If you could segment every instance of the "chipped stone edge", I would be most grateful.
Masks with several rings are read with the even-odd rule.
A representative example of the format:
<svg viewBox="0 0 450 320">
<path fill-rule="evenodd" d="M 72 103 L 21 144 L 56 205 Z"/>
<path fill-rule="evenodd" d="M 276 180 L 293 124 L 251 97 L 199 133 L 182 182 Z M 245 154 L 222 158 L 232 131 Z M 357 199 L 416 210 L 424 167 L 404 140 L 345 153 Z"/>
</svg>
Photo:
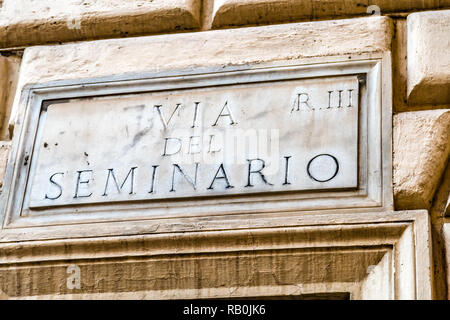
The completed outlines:
<svg viewBox="0 0 450 320">
<path fill-rule="evenodd" d="M 6 22 L 0 23 L 0 48 L 11 48 L 61 42 L 102 39 L 106 38 L 121 37 L 128 37 L 146 34 L 177 32 L 185 30 L 195 30 L 200 28 L 200 22 L 201 0 L 189 0 L 189 3 L 164 8 L 140 10 L 130 10 L 123 12 L 112 13 L 86 14 L 74 15 L 53 19 L 27 20 L 10 24 Z M 141 23 L 142 27 L 136 29 L 134 24 L 123 23 L 128 20 L 132 21 L 137 19 L 144 21 L 157 21 L 153 23 Z M 159 18 L 166 15 L 167 24 L 162 24 Z M 121 26 L 129 26 L 122 30 L 114 30 L 118 25 L 119 21 Z M 82 28 L 74 27 L 72 21 L 76 21 Z"/>
</svg>

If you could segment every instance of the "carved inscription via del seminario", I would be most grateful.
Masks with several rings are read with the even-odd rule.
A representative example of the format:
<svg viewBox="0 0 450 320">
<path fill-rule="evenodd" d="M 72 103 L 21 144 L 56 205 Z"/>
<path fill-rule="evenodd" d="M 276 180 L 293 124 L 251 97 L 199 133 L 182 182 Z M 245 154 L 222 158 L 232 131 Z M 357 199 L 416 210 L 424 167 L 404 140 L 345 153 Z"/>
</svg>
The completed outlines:
<svg viewBox="0 0 450 320">
<path fill-rule="evenodd" d="M 357 75 L 301 80 L 294 80 L 148 93 L 124 96 L 83 99 L 49 106 L 41 131 L 34 172 L 30 186 L 30 207 L 41 207 L 77 204 L 205 196 L 232 195 L 250 193 L 356 188 L 358 181 L 358 148 L 359 88 Z"/>
</svg>

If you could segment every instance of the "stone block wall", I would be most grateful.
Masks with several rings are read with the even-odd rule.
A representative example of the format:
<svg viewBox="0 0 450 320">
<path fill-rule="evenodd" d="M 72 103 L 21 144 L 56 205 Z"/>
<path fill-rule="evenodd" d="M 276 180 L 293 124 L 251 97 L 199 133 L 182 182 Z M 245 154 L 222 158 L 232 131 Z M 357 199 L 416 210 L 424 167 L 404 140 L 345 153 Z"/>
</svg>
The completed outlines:
<svg viewBox="0 0 450 320">
<path fill-rule="evenodd" d="M 6 167 L 15 125 L 21 120 L 16 109 L 23 88 L 38 81 L 63 80 L 65 74 L 70 78 L 84 78 L 109 75 L 112 68 L 129 72 L 128 65 L 121 60 L 124 55 L 136 61 L 142 61 L 141 67 L 147 71 L 176 68 L 179 61 L 183 66 L 238 65 L 261 61 L 274 61 L 281 58 L 277 50 L 279 37 L 290 38 L 292 45 L 288 58 L 308 57 L 314 50 L 314 55 L 351 54 L 363 54 L 387 48 L 392 52 L 393 74 L 393 182 L 395 210 L 425 209 L 431 217 L 434 270 L 434 297 L 438 299 L 450 298 L 450 171 L 449 166 L 450 142 L 450 2 L 446 0 L 359 1 L 355 0 L 152 0 L 3 0 L 0 4 L 0 189 Z M 291 28 L 288 23 L 301 22 L 301 27 Z M 221 29 L 211 39 L 210 30 Z M 159 52 L 148 52 L 149 48 L 160 47 Z M 250 33 L 253 40 L 242 43 L 241 38 L 247 39 Z M 129 38 L 123 47 L 119 38 Z M 26 61 L 26 68 L 21 69 L 21 61 Z M 181 50 L 175 49 L 182 42 Z M 380 20 L 372 16 L 384 16 Z M 206 55 L 215 58 L 205 60 Z M 40 56 L 45 51 L 45 60 Z"/>
</svg>

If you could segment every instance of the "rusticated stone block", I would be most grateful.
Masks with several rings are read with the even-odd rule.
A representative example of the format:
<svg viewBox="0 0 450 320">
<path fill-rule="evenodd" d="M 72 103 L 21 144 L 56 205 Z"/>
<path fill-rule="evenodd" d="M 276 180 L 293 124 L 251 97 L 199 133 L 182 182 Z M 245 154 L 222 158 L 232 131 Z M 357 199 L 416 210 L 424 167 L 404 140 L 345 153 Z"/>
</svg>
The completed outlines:
<svg viewBox="0 0 450 320">
<path fill-rule="evenodd" d="M 394 168 L 394 196 L 396 209 L 406 209 L 429 208 L 440 179 L 448 162 L 450 150 L 450 110 L 429 110 L 431 111 L 408 112 L 397 114 L 394 118 Z"/>
<path fill-rule="evenodd" d="M 151 1 L 143 0 L 124 1 L 120 0 L 60 0 L 56 1 L 48 0 L 35 1 L 31 0 L 4 0 L 0 15 L 0 47 L 13 47 L 46 43 L 128 36 L 164 32 L 169 32 L 199 28 L 200 6 L 200 0 L 155 0 Z"/>
<path fill-rule="evenodd" d="M 5 57 L 0 56 L 0 130 L 1 130 L 4 122 L 6 111 L 7 87 L 8 73 L 8 69 L 7 62 Z"/>
<path fill-rule="evenodd" d="M 370 1 L 363 2 L 355 0 L 245 0 L 214 0 L 211 25 L 213 29 L 228 26 L 233 26 L 306 20 L 367 15 L 368 13 L 381 14 L 395 12 L 439 8 L 439 3 L 435 0 L 425 0 L 427 1 L 416 0 L 412 1 L 408 0 L 392 1 L 388 0 Z"/>
<path fill-rule="evenodd" d="M 422 12 L 409 15 L 407 21 L 408 45 L 408 60 L 407 64 L 408 70 L 407 90 L 408 98 L 408 103 L 413 105 L 444 104 L 450 104 L 450 58 L 449 54 L 450 50 L 450 10 L 443 11 Z"/>
</svg>

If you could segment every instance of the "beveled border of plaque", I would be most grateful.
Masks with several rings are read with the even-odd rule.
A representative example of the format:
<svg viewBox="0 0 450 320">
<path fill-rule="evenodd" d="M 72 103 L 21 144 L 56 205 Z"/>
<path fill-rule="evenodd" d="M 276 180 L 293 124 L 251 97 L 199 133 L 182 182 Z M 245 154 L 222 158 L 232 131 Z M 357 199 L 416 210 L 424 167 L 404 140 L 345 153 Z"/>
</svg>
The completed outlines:
<svg viewBox="0 0 450 320">
<path fill-rule="evenodd" d="M 4 192 L 0 203 L 4 203 L 2 218 L 3 229 L 58 226 L 82 224 L 151 220 L 181 226 L 172 230 L 188 231 L 196 228 L 188 222 L 194 219 L 206 220 L 214 216 L 251 219 L 261 216 L 291 216 L 296 214 L 362 212 L 393 210 L 392 173 L 392 109 L 391 56 L 387 53 L 319 58 L 314 61 L 288 61 L 208 69 L 194 69 L 148 74 L 114 76 L 107 78 L 60 81 L 30 86 L 23 89 L 20 102 L 20 119 L 16 125 L 13 146 L 5 178 Z M 156 200 L 138 202 L 85 205 L 44 209 L 32 214 L 23 206 L 28 178 L 33 172 L 33 153 L 40 122 L 43 117 L 43 101 L 56 101 L 101 96 L 135 94 L 176 89 L 186 89 L 258 82 L 340 76 L 359 75 L 362 80 L 360 84 L 360 109 L 358 153 L 358 188 L 353 190 L 335 190 L 261 194 L 249 194 L 203 198 Z"/>
</svg>

